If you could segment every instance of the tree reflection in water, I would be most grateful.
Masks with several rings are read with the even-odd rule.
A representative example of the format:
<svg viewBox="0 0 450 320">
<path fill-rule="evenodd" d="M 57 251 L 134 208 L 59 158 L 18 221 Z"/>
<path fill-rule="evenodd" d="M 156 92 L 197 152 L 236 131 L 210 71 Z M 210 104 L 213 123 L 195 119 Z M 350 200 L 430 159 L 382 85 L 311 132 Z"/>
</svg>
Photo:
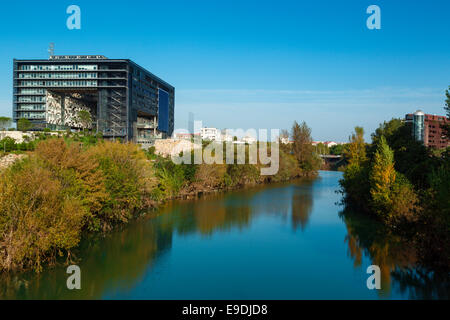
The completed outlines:
<svg viewBox="0 0 450 320">
<path fill-rule="evenodd" d="M 50 269 L 38 276 L 32 273 L 16 275 L 0 276 L 0 299 L 98 299 L 125 295 L 141 283 L 150 286 L 157 285 L 145 278 L 160 271 L 155 266 L 163 266 L 164 259 L 170 256 L 165 254 L 172 249 L 172 240 L 199 233 L 206 242 L 215 234 L 237 231 L 248 232 L 254 226 L 259 227 L 258 216 L 264 223 L 264 232 L 258 232 L 258 236 L 265 240 L 271 230 L 285 232 L 287 226 L 303 231 L 307 228 L 315 235 L 325 235 L 329 230 L 309 222 L 312 214 L 321 214 L 336 207 L 329 204 L 330 193 L 337 184 L 337 178 L 332 176 L 327 180 L 312 183 L 307 181 L 279 186 L 275 185 L 224 194 L 211 195 L 195 200 L 170 202 L 158 210 L 110 234 L 92 237 L 84 240 L 75 254 L 83 259 L 74 262 L 82 268 L 82 291 L 69 291 L 66 287 L 66 268 L 61 266 Z M 449 274 L 432 272 L 422 255 L 426 248 L 417 249 L 415 244 L 419 242 L 406 239 L 394 234 L 368 216 L 345 210 L 339 214 L 347 229 L 345 239 L 354 267 L 361 268 L 369 263 L 380 266 L 382 273 L 382 290 L 378 292 L 380 297 L 399 296 L 417 299 L 440 298 L 449 298 Z M 299 263 L 298 256 L 289 251 L 281 257 L 293 264 Z M 332 211 L 330 215 L 334 226 L 339 226 L 338 238 L 343 237 L 341 224 Z M 292 245 L 305 235 L 291 231 L 289 235 Z M 335 257 L 340 264 L 347 265 L 347 259 L 339 255 Z M 265 242 L 254 250 L 265 250 Z M 284 242 L 279 242 L 277 248 L 283 248 Z M 330 240 L 322 238 L 325 244 Z M 275 229 L 267 228 L 273 225 Z"/>
<path fill-rule="evenodd" d="M 378 265 L 381 270 L 381 290 L 378 292 L 381 297 L 388 297 L 393 289 L 399 290 L 402 294 L 408 294 L 409 298 L 414 299 L 448 299 L 450 290 L 448 273 L 437 273 L 429 270 L 426 266 L 421 263 L 421 259 L 416 248 L 414 241 L 394 234 L 387 228 L 377 221 L 372 219 L 366 215 L 356 213 L 351 210 L 347 209 L 339 213 L 347 228 L 347 235 L 345 240 L 348 245 L 348 251 L 350 256 L 354 262 L 354 267 L 362 267 L 363 256 L 369 257 L 372 265 Z"/>
<path fill-rule="evenodd" d="M 108 289 L 125 290 L 131 287 L 142 278 L 147 267 L 153 263 L 156 258 L 170 248 L 172 236 L 161 230 L 151 220 L 144 223 L 133 223 L 122 230 L 118 230 L 103 237 L 91 237 L 83 242 L 78 251 L 78 255 L 84 258 L 77 263 L 80 267 L 82 274 L 82 290 L 68 291 L 65 284 L 68 276 L 65 272 L 66 268 L 58 267 L 48 270 L 40 275 L 31 273 L 16 275 L 4 275 L 0 280 L 0 298 L 5 299 L 100 299 L 104 291 Z"/>
<path fill-rule="evenodd" d="M 305 184 L 296 186 L 292 198 L 292 212 L 291 217 L 294 230 L 297 230 L 299 226 L 303 232 L 304 231 L 309 221 L 313 206 L 313 191 L 312 184 L 313 184 L 310 180 L 309 182 L 305 182 Z"/>
</svg>

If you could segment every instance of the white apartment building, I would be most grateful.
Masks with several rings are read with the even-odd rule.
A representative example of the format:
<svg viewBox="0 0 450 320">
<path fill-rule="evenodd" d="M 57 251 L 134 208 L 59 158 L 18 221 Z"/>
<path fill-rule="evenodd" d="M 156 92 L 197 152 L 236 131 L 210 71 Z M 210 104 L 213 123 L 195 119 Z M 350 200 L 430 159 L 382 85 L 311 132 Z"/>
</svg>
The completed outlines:
<svg viewBox="0 0 450 320">
<path fill-rule="evenodd" d="M 222 140 L 221 139 L 221 135 L 220 131 L 216 128 L 202 128 L 200 133 L 203 140 L 218 141 Z"/>
</svg>

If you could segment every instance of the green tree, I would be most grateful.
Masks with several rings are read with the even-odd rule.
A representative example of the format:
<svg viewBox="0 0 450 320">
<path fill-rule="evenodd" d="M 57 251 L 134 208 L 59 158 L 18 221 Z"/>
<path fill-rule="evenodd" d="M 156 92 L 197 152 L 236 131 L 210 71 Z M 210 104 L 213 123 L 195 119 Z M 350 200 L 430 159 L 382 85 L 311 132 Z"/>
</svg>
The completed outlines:
<svg viewBox="0 0 450 320">
<path fill-rule="evenodd" d="M 78 119 L 78 120 L 82 126 L 83 129 L 85 130 L 90 128 L 92 124 L 92 118 L 91 113 L 85 110 L 80 110 L 77 115 Z"/>
<path fill-rule="evenodd" d="M 400 119 L 391 119 L 390 121 L 382 123 L 372 135 L 372 144 L 369 150 L 369 158 L 372 158 L 377 149 L 378 143 L 381 137 L 385 137 L 387 143 L 394 152 L 395 170 L 403 174 L 415 185 L 421 188 L 426 188 L 428 185 L 428 176 L 435 165 L 434 160 L 431 156 L 430 151 L 422 143 L 415 141 L 411 133 L 412 129 L 410 124 L 405 122 Z"/>
<path fill-rule="evenodd" d="M 394 167 L 394 153 L 387 143 L 385 138 L 381 135 L 373 161 L 370 174 L 370 185 L 371 203 L 376 213 L 382 217 L 389 213 L 392 201 L 392 191 L 396 177 L 396 173 Z"/>
<path fill-rule="evenodd" d="M 25 118 L 22 118 L 18 120 L 17 126 L 18 130 L 26 132 L 25 131 L 31 130 L 30 129 L 32 128 L 32 124 L 29 120 Z"/>
<path fill-rule="evenodd" d="M 394 220 L 402 219 L 408 221 L 412 221 L 417 219 L 416 211 L 419 209 L 417 205 L 418 199 L 413 189 L 413 187 L 404 175 L 395 171 L 394 151 L 388 145 L 384 136 L 381 136 L 378 142 L 376 151 L 374 155 L 369 177 L 370 189 L 370 195 L 371 199 L 370 203 L 373 210 L 380 218 L 389 223 L 394 222 Z"/>
<path fill-rule="evenodd" d="M 333 155 L 342 155 L 344 152 L 344 145 L 340 144 L 339 145 L 335 145 L 331 147 L 330 148 L 330 154 Z"/>
<path fill-rule="evenodd" d="M 11 126 L 12 120 L 11 118 L 5 117 L 0 117 L 0 130 L 5 130 L 5 131 Z"/>
<path fill-rule="evenodd" d="M 292 130 L 293 146 L 293 152 L 298 162 L 301 169 L 307 172 L 309 172 L 317 170 L 320 164 L 320 161 L 314 152 L 314 148 L 312 144 L 311 130 L 304 121 L 300 126 L 295 120 Z"/>
<path fill-rule="evenodd" d="M 445 109 L 447 114 L 447 118 L 450 118 L 450 87 L 449 85 L 449 89 L 447 89 L 445 93 L 446 95 L 445 105 L 444 109 Z M 444 131 L 447 138 L 450 139 L 450 123 L 446 123 L 444 126 Z"/>
</svg>

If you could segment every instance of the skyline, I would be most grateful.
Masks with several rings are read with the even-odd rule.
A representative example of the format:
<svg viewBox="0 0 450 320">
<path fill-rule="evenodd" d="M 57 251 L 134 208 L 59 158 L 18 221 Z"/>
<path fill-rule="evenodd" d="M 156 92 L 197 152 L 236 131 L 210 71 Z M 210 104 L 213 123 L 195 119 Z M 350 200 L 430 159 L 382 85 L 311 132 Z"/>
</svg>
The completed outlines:
<svg viewBox="0 0 450 320">
<path fill-rule="evenodd" d="M 72 3 L 48 1 L 24 5 L 17 3 L 4 4 L 0 19 L 5 27 L 0 29 L 2 41 L 0 53 L 0 115 L 10 116 L 12 109 L 12 59 L 48 58 L 46 50 L 50 42 L 55 42 L 55 55 L 98 54 L 113 58 L 129 58 L 176 87 L 175 128 L 187 128 L 188 112 L 194 112 L 196 120 L 202 120 L 204 125 L 221 128 L 267 128 L 290 129 L 294 120 L 305 121 L 311 127 L 314 140 L 332 140 L 345 142 L 355 126 L 364 126 L 367 140 L 379 123 L 394 117 L 399 118 L 418 109 L 431 114 L 444 114 L 444 92 L 448 85 L 450 43 L 445 40 L 450 29 L 450 22 L 444 17 L 450 6 L 446 1 L 436 1 L 432 3 L 372 1 L 349 1 L 344 4 L 332 0 L 319 3 L 299 3 L 285 0 L 281 6 L 267 1 L 229 1 L 221 3 L 211 1 L 136 2 L 139 7 L 123 7 L 114 1 L 75 1 L 82 11 L 82 30 L 68 30 L 65 23 L 67 18 L 66 9 Z M 381 7 L 382 30 L 368 30 L 366 26 L 366 8 L 373 3 Z M 157 14 L 170 9 L 170 16 Z M 21 19 L 17 19 L 11 12 L 20 12 Z"/>
</svg>

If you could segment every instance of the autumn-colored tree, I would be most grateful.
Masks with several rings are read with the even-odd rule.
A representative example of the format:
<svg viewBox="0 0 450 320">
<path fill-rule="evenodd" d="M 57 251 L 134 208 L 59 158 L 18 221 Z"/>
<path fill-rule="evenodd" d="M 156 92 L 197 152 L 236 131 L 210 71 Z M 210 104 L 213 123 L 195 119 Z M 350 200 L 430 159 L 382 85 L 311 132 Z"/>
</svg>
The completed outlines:
<svg viewBox="0 0 450 320">
<path fill-rule="evenodd" d="M 370 174 L 370 190 L 372 206 L 378 215 L 383 216 L 389 214 L 390 209 L 392 202 L 392 192 L 396 177 L 396 173 L 394 167 L 394 154 L 386 142 L 386 141 L 383 135 L 379 142 L 374 158 Z"/>
<path fill-rule="evenodd" d="M 387 222 L 391 222 L 395 219 L 401 219 L 410 221 L 417 219 L 416 211 L 420 208 L 417 207 L 418 199 L 414 191 L 412 186 L 405 176 L 395 171 L 394 164 L 394 153 L 387 143 L 385 138 L 382 135 L 378 143 L 377 150 L 374 155 L 369 177 L 370 185 L 371 207 L 378 216 Z"/>
<path fill-rule="evenodd" d="M 360 165 L 364 163 L 367 159 L 366 152 L 366 148 L 364 138 L 364 129 L 361 127 L 355 127 L 355 133 L 352 134 L 349 139 L 349 143 L 346 148 L 344 154 L 350 165 L 351 164 L 356 164 Z"/>
</svg>

